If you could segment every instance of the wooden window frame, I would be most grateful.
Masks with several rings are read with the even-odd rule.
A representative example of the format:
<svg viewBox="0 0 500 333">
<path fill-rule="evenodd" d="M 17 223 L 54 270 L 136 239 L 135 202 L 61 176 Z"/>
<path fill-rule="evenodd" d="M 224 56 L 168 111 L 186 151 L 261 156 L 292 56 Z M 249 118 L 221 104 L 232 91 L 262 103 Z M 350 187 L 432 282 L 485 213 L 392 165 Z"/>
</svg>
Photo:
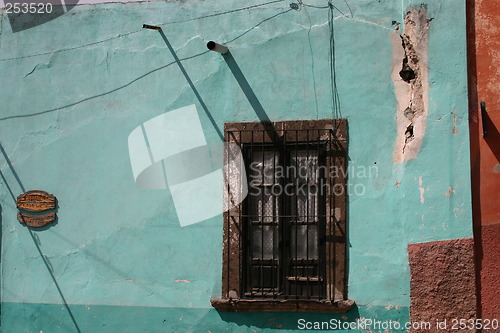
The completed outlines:
<svg viewBox="0 0 500 333">
<path fill-rule="evenodd" d="M 213 307 L 220 311 L 242 312 L 265 311 L 345 312 L 353 306 L 354 302 L 347 298 L 347 211 L 347 119 L 322 119 L 314 120 L 267 122 L 248 122 L 226 123 L 224 127 L 224 138 L 226 143 L 242 145 L 258 142 L 264 143 L 299 142 L 303 143 L 318 142 L 327 142 L 326 155 L 326 166 L 327 170 L 335 169 L 342 172 L 330 173 L 326 176 L 331 183 L 340 185 L 343 190 L 342 194 L 335 193 L 331 188 L 326 195 L 326 228 L 325 232 L 326 246 L 326 293 L 324 299 L 297 299 L 292 297 L 268 298 L 254 298 L 248 299 L 242 296 L 244 276 L 242 267 L 244 263 L 242 237 L 244 237 L 242 225 L 243 221 L 242 214 L 244 203 L 234 206 L 224 214 L 223 253 L 222 282 L 222 298 L 210 300 Z"/>
</svg>

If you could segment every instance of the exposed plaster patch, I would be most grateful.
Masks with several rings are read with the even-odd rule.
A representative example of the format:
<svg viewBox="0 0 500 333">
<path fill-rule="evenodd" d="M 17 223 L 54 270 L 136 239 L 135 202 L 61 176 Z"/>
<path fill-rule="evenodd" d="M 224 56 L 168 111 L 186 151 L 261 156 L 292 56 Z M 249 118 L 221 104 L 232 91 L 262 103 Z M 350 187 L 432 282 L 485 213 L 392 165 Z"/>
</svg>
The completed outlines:
<svg viewBox="0 0 500 333">
<path fill-rule="evenodd" d="M 392 72 L 391 76 L 393 81 L 397 103 L 396 119 L 397 123 L 397 137 L 394 149 L 394 164 L 416 158 L 420 150 L 425 132 L 428 110 L 428 70 L 427 66 L 428 50 L 428 34 L 430 21 L 426 17 L 426 10 L 423 6 L 417 9 L 408 10 L 404 20 L 404 33 L 400 35 L 396 33 L 391 34 L 393 50 Z"/>
<path fill-rule="evenodd" d="M 189 280 L 181 279 L 176 279 L 175 282 L 179 282 L 190 283 L 190 281 Z"/>
</svg>

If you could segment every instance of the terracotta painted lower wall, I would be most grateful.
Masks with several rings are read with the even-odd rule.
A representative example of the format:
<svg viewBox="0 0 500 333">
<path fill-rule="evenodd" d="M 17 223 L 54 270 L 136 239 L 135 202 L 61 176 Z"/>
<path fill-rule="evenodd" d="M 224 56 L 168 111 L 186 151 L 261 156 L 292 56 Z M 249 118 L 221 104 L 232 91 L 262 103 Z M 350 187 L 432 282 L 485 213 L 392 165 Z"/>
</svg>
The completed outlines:
<svg viewBox="0 0 500 333">
<path fill-rule="evenodd" d="M 475 271 L 474 258 L 474 240 L 470 238 L 414 244 L 409 244 L 408 249 L 411 279 L 410 284 L 411 305 L 410 310 L 410 318 L 413 323 L 420 322 L 430 322 L 430 329 L 425 329 L 426 332 L 458 332 L 452 328 L 455 319 L 476 319 Z M 473 330 L 460 330 L 460 332 L 476 332 Z M 413 332 L 422 332 L 422 330 L 416 330 Z M 446 320 L 446 325 L 442 323 Z"/>
<path fill-rule="evenodd" d="M 483 319 L 500 319 L 500 297 L 499 288 L 500 266 L 500 223 L 487 225 L 482 226 L 480 232 L 481 242 L 481 246 L 476 249 L 478 259 L 477 263 L 480 273 L 480 279 L 479 283 L 481 291 L 480 308 L 481 312 L 480 314 Z"/>
</svg>

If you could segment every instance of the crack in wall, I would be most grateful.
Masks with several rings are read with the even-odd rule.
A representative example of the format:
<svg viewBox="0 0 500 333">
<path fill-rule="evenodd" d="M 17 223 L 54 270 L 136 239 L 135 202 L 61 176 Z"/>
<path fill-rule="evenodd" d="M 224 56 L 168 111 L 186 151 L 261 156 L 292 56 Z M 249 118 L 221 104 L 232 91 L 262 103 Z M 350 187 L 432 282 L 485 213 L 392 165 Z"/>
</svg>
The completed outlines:
<svg viewBox="0 0 500 333">
<path fill-rule="evenodd" d="M 427 19 L 427 11 L 423 4 L 418 8 L 407 10 L 404 20 L 404 32 L 400 35 L 393 34 L 393 69 L 392 74 L 397 102 L 397 112 L 396 116 L 398 133 L 394 150 L 394 164 L 416 158 L 419 152 L 425 132 L 428 107 L 428 69 L 427 65 L 428 51 L 428 38 L 429 24 L 432 19 Z"/>
</svg>

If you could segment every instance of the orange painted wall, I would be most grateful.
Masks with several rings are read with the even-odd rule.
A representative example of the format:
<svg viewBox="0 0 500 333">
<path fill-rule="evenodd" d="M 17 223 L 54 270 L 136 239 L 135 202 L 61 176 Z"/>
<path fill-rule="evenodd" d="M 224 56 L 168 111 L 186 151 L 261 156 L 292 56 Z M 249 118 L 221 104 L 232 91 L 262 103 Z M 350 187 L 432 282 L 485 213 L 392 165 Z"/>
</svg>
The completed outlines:
<svg viewBox="0 0 500 333">
<path fill-rule="evenodd" d="M 467 0 L 467 18 L 469 82 L 469 99 L 471 144 L 472 188 L 477 278 L 478 302 L 478 315 L 484 318 L 500 318 L 500 303 L 498 299 L 500 292 L 500 283 L 498 278 L 500 274 L 500 131 L 500 37 L 500 6 L 497 1 L 485 0 Z M 487 117 L 482 117 L 480 109 L 480 102 L 486 102 Z M 483 130 L 485 126 L 487 130 L 487 136 L 483 138 Z"/>
</svg>

